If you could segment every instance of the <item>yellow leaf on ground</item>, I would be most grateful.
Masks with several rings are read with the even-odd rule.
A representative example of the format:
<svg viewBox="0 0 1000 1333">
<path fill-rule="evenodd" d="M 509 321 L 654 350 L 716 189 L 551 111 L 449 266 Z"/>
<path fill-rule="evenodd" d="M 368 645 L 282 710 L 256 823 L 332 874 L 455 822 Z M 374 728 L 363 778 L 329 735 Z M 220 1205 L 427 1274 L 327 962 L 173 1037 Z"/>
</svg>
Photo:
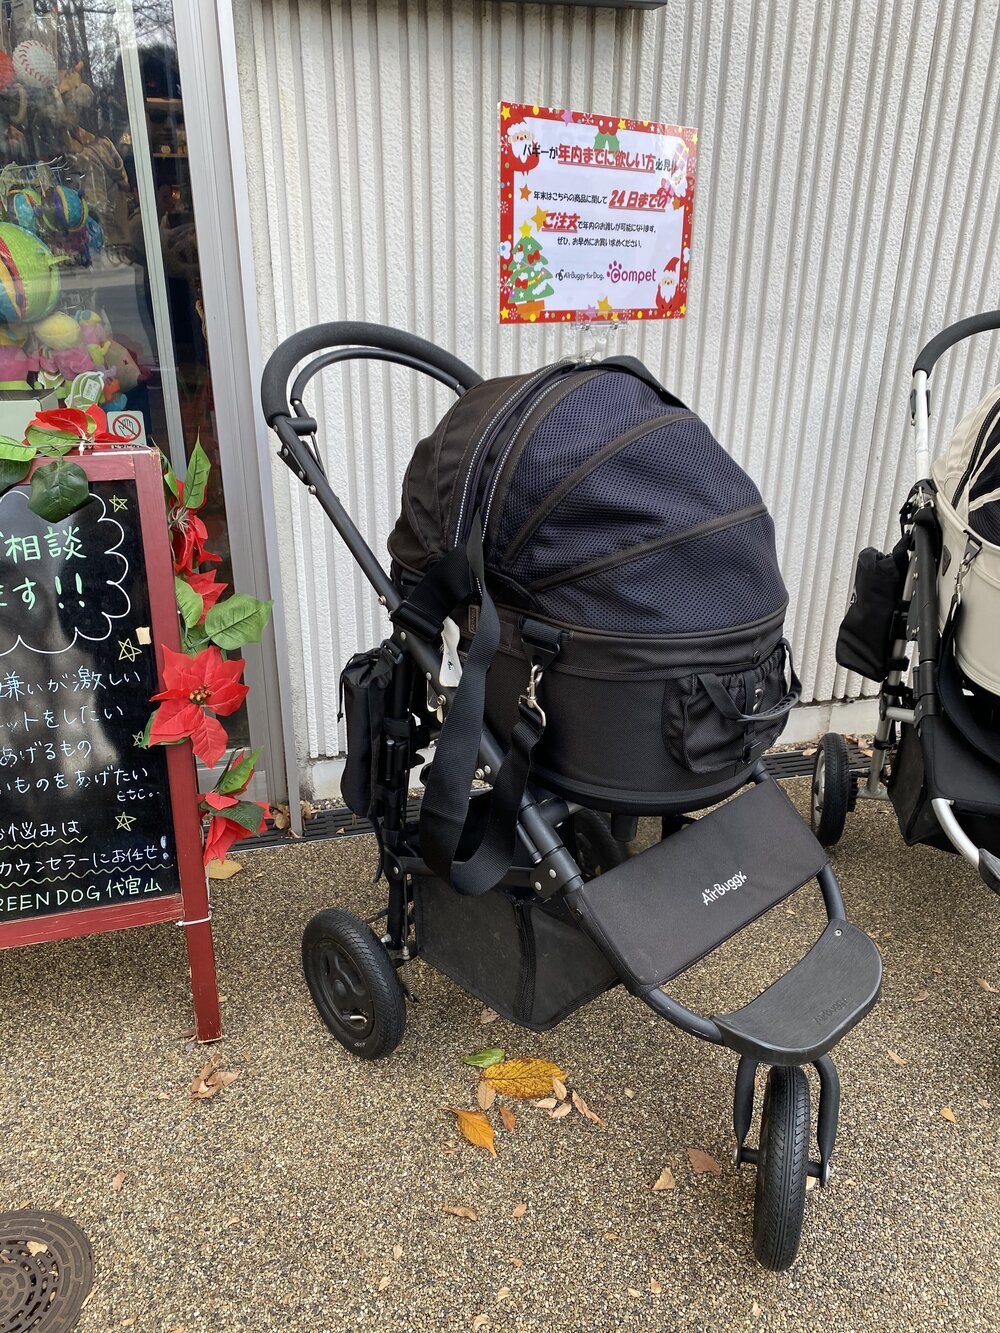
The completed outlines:
<svg viewBox="0 0 1000 1333">
<path fill-rule="evenodd" d="M 490 1322 L 488 1317 L 484 1314 L 478 1314 L 473 1319 L 471 1325 L 472 1333 L 477 1333 L 481 1330 L 489 1327 Z"/>
<path fill-rule="evenodd" d="M 242 864 L 233 859 L 227 858 L 221 861 L 216 857 L 209 864 L 207 870 L 208 878 L 215 880 L 226 880 L 241 872 L 243 868 Z"/>
<path fill-rule="evenodd" d="M 30 1240 L 26 1242 L 26 1247 L 31 1257 L 35 1257 L 39 1254 L 44 1253 L 48 1253 L 48 1246 L 43 1243 Z"/>
<path fill-rule="evenodd" d="M 570 1114 L 572 1107 L 571 1103 L 567 1101 L 562 1103 L 549 1112 L 550 1117 L 556 1119 L 560 1119 Z"/>
<path fill-rule="evenodd" d="M 478 1213 L 474 1208 L 458 1205 L 454 1206 L 450 1205 L 442 1205 L 442 1212 L 451 1215 L 473 1221 L 478 1221 Z"/>
<path fill-rule="evenodd" d="M 379 1292 L 384 1292 L 389 1286 L 391 1281 L 390 1277 L 386 1275 L 379 1280 L 377 1288 Z"/>
<path fill-rule="evenodd" d="M 397 1243 L 392 1248 L 392 1258 L 397 1262 L 402 1258 L 403 1252 L 402 1246 Z"/>
<path fill-rule="evenodd" d="M 666 1166 L 652 1186 L 652 1190 L 655 1192 L 673 1189 L 676 1184 L 675 1178 L 669 1166 Z"/>
<path fill-rule="evenodd" d="M 660 1283 L 656 1279 L 651 1277 L 649 1283 L 650 1292 L 655 1295 L 661 1294 L 663 1289 Z"/>
<path fill-rule="evenodd" d="M 504 1126 L 508 1132 L 513 1132 L 517 1123 L 517 1117 L 508 1107 L 501 1107 L 500 1112 L 501 1119 Z"/>
<path fill-rule="evenodd" d="M 543 1098 L 551 1092 L 554 1078 L 565 1078 L 565 1073 L 551 1061 L 540 1059 L 504 1060 L 484 1070 L 483 1078 L 499 1092 L 507 1096 L 524 1099 Z"/>
<path fill-rule="evenodd" d="M 625 1097 L 630 1100 L 634 1098 L 635 1094 L 634 1090 L 625 1087 L 624 1092 Z"/>
<path fill-rule="evenodd" d="M 946 1106 L 941 1109 L 939 1113 L 941 1117 L 951 1124 L 955 1125 L 957 1122 L 955 1114 L 949 1106 Z"/>
<path fill-rule="evenodd" d="M 721 1175 L 721 1167 L 714 1157 L 700 1149 L 688 1147 L 687 1154 L 693 1171 L 697 1174 L 710 1173 L 718 1176 Z"/>
<path fill-rule="evenodd" d="M 515 1267 L 520 1269 L 524 1267 L 524 1260 L 519 1257 L 515 1256 L 511 1258 L 511 1264 Z"/>
<path fill-rule="evenodd" d="M 567 1090 L 565 1085 L 558 1076 L 554 1075 L 552 1079 L 552 1089 L 557 1098 L 561 1101 L 567 1099 Z"/>
<path fill-rule="evenodd" d="M 605 1128 L 606 1122 L 594 1113 L 589 1107 L 583 1098 L 575 1091 L 572 1092 L 572 1104 L 583 1117 L 592 1122 Z"/>
<path fill-rule="evenodd" d="M 511 1217 L 515 1218 L 519 1218 L 525 1215 L 528 1207 L 527 1203 L 521 1202 L 516 1205 L 512 1211 Z"/>
<path fill-rule="evenodd" d="M 455 1115 L 460 1133 L 472 1144 L 482 1148 L 495 1157 L 497 1156 L 494 1141 L 494 1132 L 485 1115 L 481 1112 L 470 1111 L 455 1107 L 444 1107 Z"/>
<path fill-rule="evenodd" d="M 483 1111 L 489 1110 L 492 1106 L 496 1098 L 496 1089 L 481 1079 L 477 1087 L 476 1096 L 478 1104 Z"/>
<path fill-rule="evenodd" d="M 899 1055 L 898 1053 L 887 1047 L 887 1052 L 888 1056 L 893 1063 L 900 1067 L 904 1067 L 908 1064 L 908 1060 Z"/>
<path fill-rule="evenodd" d="M 988 993 L 995 994 L 1000 994 L 1000 988 L 993 985 L 987 980 L 984 978 L 978 978 L 977 983 L 982 989 Z"/>
<path fill-rule="evenodd" d="M 497 1291 L 497 1300 L 502 1301 L 510 1299 L 513 1295 L 513 1291 L 510 1287 L 504 1286 Z"/>
</svg>

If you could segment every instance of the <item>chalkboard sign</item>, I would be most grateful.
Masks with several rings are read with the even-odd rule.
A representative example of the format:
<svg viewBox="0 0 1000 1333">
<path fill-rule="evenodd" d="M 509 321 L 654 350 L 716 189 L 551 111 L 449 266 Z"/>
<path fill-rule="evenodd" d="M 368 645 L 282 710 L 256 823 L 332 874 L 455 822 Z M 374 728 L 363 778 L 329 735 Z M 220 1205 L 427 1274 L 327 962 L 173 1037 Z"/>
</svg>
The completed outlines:
<svg viewBox="0 0 1000 1333">
<path fill-rule="evenodd" d="M 210 1035 L 203 1020 L 216 990 L 193 761 L 189 746 L 143 748 L 141 741 L 158 685 L 161 646 L 178 649 L 177 617 L 158 459 L 152 450 L 125 450 L 79 458 L 90 478 L 91 502 L 57 524 L 40 519 L 27 508 L 28 485 L 17 486 L 0 496 L 0 947 L 167 920 L 183 922 L 188 930 L 200 1036 Z"/>
</svg>

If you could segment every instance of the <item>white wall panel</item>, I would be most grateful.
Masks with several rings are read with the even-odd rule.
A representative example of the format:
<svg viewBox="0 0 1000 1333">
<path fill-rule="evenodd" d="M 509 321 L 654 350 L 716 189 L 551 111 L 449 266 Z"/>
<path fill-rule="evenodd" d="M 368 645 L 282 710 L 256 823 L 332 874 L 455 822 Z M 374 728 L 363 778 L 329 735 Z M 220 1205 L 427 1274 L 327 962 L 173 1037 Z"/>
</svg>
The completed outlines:
<svg viewBox="0 0 1000 1333">
<path fill-rule="evenodd" d="M 721 440 L 760 483 L 777 522 L 780 556 L 792 599 L 790 625 L 807 699 L 856 696 L 862 683 L 836 670 L 832 651 L 858 548 L 885 541 L 912 474 L 906 427 L 909 368 L 918 345 L 946 322 L 1000 301 L 999 43 L 1000 0 L 794 1 L 678 0 L 655 12 L 490 3 L 486 0 L 244 0 L 236 9 L 256 267 L 265 352 L 295 329 L 324 319 L 359 318 L 394 324 L 430 338 L 491 375 L 524 369 L 595 345 L 595 335 L 570 328 L 500 328 L 496 321 L 496 106 L 503 97 L 694 125 L 701 131 L 687 320 L 600 331 L 606 350 L 636 352 L 707 419 Z M 298 483 L 275 472 L 301 755 L 337 754 L 336 677 L 342 660 L 380 633 L 380 613 L 361 578 Z M 447 394 L 402 372 L 370 367 L 329 373 L 318 403 L 333 484 L 381 551 L 395 514 L 400 479 L 413 444 L 449 403 Z M 941 368 L 933 418 L 942 427 L 1000 376 L 1000 344 L 985 337 Z"/>
</svg>

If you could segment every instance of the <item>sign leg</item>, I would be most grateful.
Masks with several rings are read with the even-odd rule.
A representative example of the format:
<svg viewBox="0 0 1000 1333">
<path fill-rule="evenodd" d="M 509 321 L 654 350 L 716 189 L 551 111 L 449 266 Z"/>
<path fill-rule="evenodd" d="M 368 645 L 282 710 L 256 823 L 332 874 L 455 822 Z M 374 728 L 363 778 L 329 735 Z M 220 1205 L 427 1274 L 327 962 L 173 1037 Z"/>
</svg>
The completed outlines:
<svg viewBox="0 0 1000 1333">
<path fill-rule="evenodd" d="M 210 921 L 199 921 L 185 926 L 191 978 L 197 1040 L 201 1042 L 212 1042 L 220 1039 L 223 1034 L 219 999 L 212 929 Z"/>
</svg>

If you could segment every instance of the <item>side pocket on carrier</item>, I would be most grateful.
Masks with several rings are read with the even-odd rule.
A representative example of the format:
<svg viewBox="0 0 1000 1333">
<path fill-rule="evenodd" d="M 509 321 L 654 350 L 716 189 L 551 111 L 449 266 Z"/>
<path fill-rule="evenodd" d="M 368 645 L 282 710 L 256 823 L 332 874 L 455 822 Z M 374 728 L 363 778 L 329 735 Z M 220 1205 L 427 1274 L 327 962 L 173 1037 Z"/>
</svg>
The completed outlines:
<svg viewBox="0 0 1000 1333">
<path fill-rule="evenodd" d="M 348 662 L 340 676 L 341 711 L 338 717 L 346 717 L 347 737 L 347 756 L 341 782 L 341 791 L 345 803 L 357 816 L 366 817 L 371 813 L 377 781 L 386 707 L 386 690 L 392 678 L 393 660 L 389 646 L 384 643 L 381 647 L 356 654 Z"/>
<path fill-rule="evenodd" d="M 883 554 L 873 547 L 865 548 L 858 556 L 851 599 L 840 628 L 836 645 L 836 659 L 839 665 L 878 682 L 883 681 L 888 674 L 894 635 L 894 618 L 902 598 L 907 571 L 908 557 L 905 539 L 901 539 L 891 553 Z"/>
<path fill-rule="evenodd" d="M 801 688 L 792 664 L 790 646 L 782 639 L 773 652 L 758 665 L 721 674 L 705 672 L 667 681 L 663 707 L 663 733 L 666 746 L 676 760 L 694 773 L 710 773 L 745 767 L 755 762 L 782 731 L 788 714 L 800 698 Z"/>
</svg>

